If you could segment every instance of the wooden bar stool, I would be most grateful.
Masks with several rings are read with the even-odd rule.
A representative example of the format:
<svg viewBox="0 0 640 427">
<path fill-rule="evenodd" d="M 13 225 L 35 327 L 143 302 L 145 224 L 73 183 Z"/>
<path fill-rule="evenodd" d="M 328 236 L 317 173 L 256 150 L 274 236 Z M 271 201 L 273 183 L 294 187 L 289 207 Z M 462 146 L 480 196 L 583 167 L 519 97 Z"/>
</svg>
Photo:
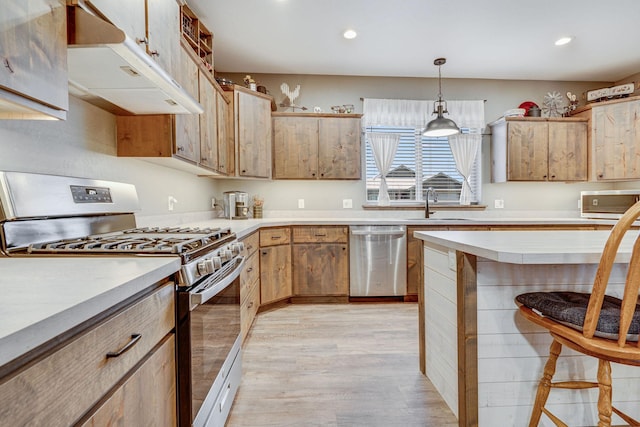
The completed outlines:
<svg viewBox="0 0 640 427">
<path fill-rule="evenodd" d="M 598 408 L 598 426 L 610 426 L 613 412 L 630 425 L 639 426 L 639 422 L 612 406 L 611 371 L 610 362 L 640 367 L 640 350 L 638 336 L 640 332 L 640 308 L 637 304 L 640 284 L 640 239 L 636 238 L 628 268 L 622 300 L 609 296 L 605 293 L 618 249 L 625 234 L 640 215 L 640 201 L 627 210 L 612 230 L 605 245 L 596 273 L 591 294 L 568 292 L 536 292 L 517 295 L 516 300 L 521 314 L 527 319 L 547 329 L 553 338 L 548 359 L 538 387 L 529 426 L 537 426 L 543 412 L 558 426 L 568 426 L 544 407 L 551 388 L 578 389 L 599 387 Z M 581 353 L 598 359 L 597 382 L 577 381 L 552 382 L 557 360 L 563 345 Z"/>
</svg>

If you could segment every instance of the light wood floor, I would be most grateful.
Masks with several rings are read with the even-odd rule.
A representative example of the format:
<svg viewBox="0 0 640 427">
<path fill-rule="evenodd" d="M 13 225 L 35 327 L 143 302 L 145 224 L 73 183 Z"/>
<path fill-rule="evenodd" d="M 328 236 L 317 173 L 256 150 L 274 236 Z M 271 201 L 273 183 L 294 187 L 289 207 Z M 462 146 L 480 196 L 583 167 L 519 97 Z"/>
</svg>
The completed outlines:
<svg viewBox="0 0 640 427">
<path fill-rule="evenodd" d="M 426 377 L 420 373 L 418 361 L 417 304 L 407 303 L 378 303 L 374 304 L 297 304 L 258 314 L 244 347 L 243 378 L 226 427 L 292 426 L 381 427 L 401 426 L 405 427 L 422 426 L 457 427 L 457 420 Z"/>
</svg>

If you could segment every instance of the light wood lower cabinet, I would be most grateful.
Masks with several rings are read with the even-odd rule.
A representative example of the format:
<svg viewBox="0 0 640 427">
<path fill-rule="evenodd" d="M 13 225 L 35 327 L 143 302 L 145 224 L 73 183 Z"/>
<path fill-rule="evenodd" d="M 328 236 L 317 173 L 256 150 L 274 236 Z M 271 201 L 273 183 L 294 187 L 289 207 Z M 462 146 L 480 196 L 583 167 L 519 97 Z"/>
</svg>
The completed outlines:
<svg viewBox="0 0 640 427">
<path fill-rule="evenodd" d="M 348 227 L 338 226 L 340 227 L 293 227 L 293 243 L 292 254 L 293 276 L 293 295 L 298 296 L 349 296 L 349 262 Z"/>
<path fill-rule="evenodd" d="M 291 260 L 290 231 L 289 227 L 279 227 L 275 228 L 269 228 L 260 230 L 260 247 L 259 251 L 260 261 L 260 301 L 261 305 L 279 301 L 291 297 L 292 293 Z"/>
<path fill-rule="evenodd" d="M 149 416 L 160 421 L 159 423 L 125 423 L 131 425 L 173 426 L 176 422 L 175 369 L 173 331 L 175 323 L 174 283 L 168 282 L 143 298 L 133 302 L 105 320 L 79 333 L 53 352 L 45 355 L 36 363 L 25 367 L 14 374 L 9 373 L 0 384 L 0 426 L 32 425 L 65 426 L 84 421 L 94 414 L 100 418 L 104 415 L 109 419 L 125 417 L 134 421 Z M 127 404 L 150 403 L 150 407 L 125 408 L 118 405 L 120 392 L 126 395 Z M 103 412 L 95 406 L 106 396 L 114 399 Z M 150 410 L 163 412 L 156 415 L 142 414 Z M 119 356 L 108 356 L 126 348 Z M 122 409 L 123 414 L 115 414 Z"/>
<path fill-rule="evenodd" d="M 158 349 L 153 352 L 150 356 L 123 385 L 119 387 L 107 401 L 85 422 L 80 425 L 88 427 L 98 427 L 115 425 L 130 426 L 176 426 L 176 384 L 175 361 L 175 338 L 172 333 Z"/>
<path fill-rule="evenodd" d="M 259 241 L 259 232 L 255 232 L 241 240 L 244 246 L 245 266 L 240 276 L 241 319 L 241 329 L 242 341 L 244 342 L 253 322 L 260 304 L 260 259 L 258 255 Z"/>
</svg>

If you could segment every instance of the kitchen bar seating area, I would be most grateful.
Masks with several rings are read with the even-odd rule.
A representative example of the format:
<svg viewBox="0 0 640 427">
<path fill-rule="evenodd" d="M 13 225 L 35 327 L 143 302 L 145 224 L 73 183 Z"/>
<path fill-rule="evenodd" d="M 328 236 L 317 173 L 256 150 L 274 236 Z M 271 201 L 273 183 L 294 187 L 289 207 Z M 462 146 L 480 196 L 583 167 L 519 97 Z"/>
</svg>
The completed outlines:
<svg viewBox="0 0 640 427">
<path fill-rule="evenodd" d="M 533 427 L 538 424 L 543 413 L 558 425 L 563 424 L 544 406 L 552 388 L 578 390 L 595 387 L 599 389 L 598 400 L 598 426 L 611 426 L 613 412 L 630 425 L 640 425 L 640 423 L 612 405 L 612 363 L 640 367 L 640 350 L 638 336 L 640 332 L 640 308 L 637 303 L 640 286 L 640 243 L 637 232 L 633 233 L 636 239 L 629 263 L 622 300 L 606 294 L 612 268 L 622 239 L 640 215 L 640 202 L 634 205 L 618 220 L 606 242 L 595 276 L 591 293 L 573 293 L 564 291 L 550 292 L 535 292 L 518 295 L 516 299 L 521 314 L 528 320 L 548 330 L 553 338 L 548 359 L 538 388 L 530 422 Z M 598 360 L 597 382 L 589 381 L 574 381 L 552 382 L 557 361 L 563 346 Z"/>
</svg>

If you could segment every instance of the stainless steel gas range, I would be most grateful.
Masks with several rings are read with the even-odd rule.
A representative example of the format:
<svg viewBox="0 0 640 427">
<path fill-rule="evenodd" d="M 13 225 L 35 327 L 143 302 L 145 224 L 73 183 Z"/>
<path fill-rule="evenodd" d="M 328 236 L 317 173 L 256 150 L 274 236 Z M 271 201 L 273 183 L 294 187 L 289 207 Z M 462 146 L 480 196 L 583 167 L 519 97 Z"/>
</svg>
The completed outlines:
<svg viewBox="0 0 640 427">
<path fill-rule="evenodd" d="M 176 275 L 176 342 L 179 426 L 224 426 L 241 377 L 240 300 L 239 274 L 243 266 L 242 245 L 229 228 L 137 228 L 134 212 L 140 208 L 134 185 L 101 180 L 15 172 L 0 172 L 0 251 L 5 256 L 89 256 L 93 255 L 126 256 L 172 256 L 181 258 L 181 269 Z"/>
</svg>

